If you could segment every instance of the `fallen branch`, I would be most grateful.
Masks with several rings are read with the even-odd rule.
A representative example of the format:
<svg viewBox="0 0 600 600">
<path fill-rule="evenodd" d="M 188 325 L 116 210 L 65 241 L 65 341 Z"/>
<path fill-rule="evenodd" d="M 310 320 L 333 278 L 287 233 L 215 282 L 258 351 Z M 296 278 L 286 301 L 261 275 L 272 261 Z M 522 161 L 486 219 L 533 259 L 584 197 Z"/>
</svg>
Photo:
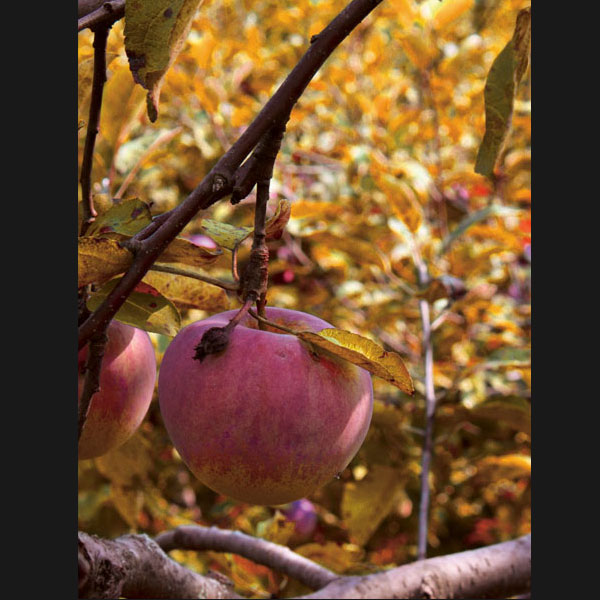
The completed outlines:
<svg viewBox="0 0 600 600">
<path fill-rule="evenodd" d="M 155 539 L 159 546 L 166 552 L 176 549 L 195 550 L 207 550 L 234 553 L 271 568 L 279 572 L 294 578 L 313 589 L 319 589 L 337 579 L 338 575 L 281 545 L 235 531 L 224 530 L 215 527 L 181 526 L 159 535 Z"/>
</svg>

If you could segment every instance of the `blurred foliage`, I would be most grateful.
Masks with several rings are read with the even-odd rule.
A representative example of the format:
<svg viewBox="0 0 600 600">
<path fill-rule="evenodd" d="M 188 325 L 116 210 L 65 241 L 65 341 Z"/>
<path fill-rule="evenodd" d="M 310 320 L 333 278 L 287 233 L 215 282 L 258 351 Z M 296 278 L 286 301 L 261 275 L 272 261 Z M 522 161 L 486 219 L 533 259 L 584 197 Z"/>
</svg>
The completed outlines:
<svg viewBox="0 0 600 600">
<path fill-rule="evenodd" d="M 530 368 L 530 71 L 517 86 L 510 133 L 491 179 L 475 173 L 474 165 L 485 127 L 484 88 L 490 66 L 512 36 L 518 11 L 531 4 L 521 0 L 387 0 L 357 27 L 321 68 L 292 113 L 275 168 L 270 214 L 283 198 L 291 203 L 292 217 L 279 239 L 271 239 L 268 304 L 311 312 L 340 328 L 363 335 L 402 355 L 417 389 L 412 397 L 375 376 L 375 409 L 367 440 L 346 471 L 310 497 L 318 512 L 318 524 L 311 540 L 296 551 L 341 573 L 363 573 L 412 561 L 416 554 L 420 464 L 424 422 L 420 297 L 431 303 L 437 397 L 432 469 L 429 555 L 445 554 L 514 538 L 530 530 L 531 373 Z M 112 204 L 107 198 L 140 198 L 157 215 L 182 202 L 255 116 L 308 47 L 310 41 L 346 3 L 339 0 L 206 0 L 199 10 L 180 54 L 163 79 L 157 120 L 151 124 L 146 113 L 145 90 L 134 83 L 124 51 L 122 22 L 113 26 L 108 41 L 109 68 L 91 181 L 99 210 Z M 108 538 L 132 531 L 153 535 L 180 524 L 197 523 L 233 529 L 294 546 L 278 508 L 246 505 L 217 495 L 193 478 L 170 443 L 155 399 L 140 430 L 129 442 L 104 457 L 79 463 L 79 528 Z M 290 596 L 304 590 L 298 583 L 233 554 L 172 552 L 172 556 L 200 572 L 215 568 L 234 580 L 238 592 L 257 597 Z M 223 200 L 190 223 L 184 234 L 204 234 L 202 217 L 237 227 L 253 227 L 253 195 L 235 207 Z M 86 122 L 91 77 L 92 37 L 88 30 L 79 34 L 79 122 Z M 228 306 L 177 304 L 184 325 Z M 231 252 L 226 248 L 205 271 L 213 277 L 230 278 Z M 420 289 L 414 260 L 424 260 L 433 281 L 427 289 Z M 152 332 L 159 364 L 170 337 Z M 248 257 L 249 239 L 240 246 L 240 264 Z M 80 164 L 85 128 L 78 128 Z M 232 295 L 231 308 L 240 305 Z"/>
</svg>

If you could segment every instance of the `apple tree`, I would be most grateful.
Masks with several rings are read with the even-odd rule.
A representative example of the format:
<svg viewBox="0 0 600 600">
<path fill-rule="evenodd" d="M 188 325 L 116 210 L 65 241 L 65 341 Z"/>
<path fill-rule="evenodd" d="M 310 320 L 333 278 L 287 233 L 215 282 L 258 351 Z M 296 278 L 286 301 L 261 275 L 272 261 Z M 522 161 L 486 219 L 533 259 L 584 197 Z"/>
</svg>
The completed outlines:
<svg viewBox="0 0 600 600">
<path fill-rule="evenodd" d="M 515 597 L 530 590 L 530 52 L 531 2 L 481 0 L 296 0 L 78 0 L 78 86 L 79 510 L 79 597 L 175 598 L 298 597 Z"/>
</svg>

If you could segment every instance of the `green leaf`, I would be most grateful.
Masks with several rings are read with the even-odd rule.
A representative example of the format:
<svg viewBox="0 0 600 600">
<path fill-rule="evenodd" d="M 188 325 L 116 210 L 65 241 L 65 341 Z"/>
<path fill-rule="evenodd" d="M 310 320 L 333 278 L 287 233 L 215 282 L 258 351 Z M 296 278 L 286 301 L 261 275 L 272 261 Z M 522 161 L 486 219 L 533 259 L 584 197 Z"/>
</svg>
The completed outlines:
<svg viewBox="0 0 600 600">
<path fill-rule="evenodd" d="M 518 15 L 513 37 L 496 58 L 493 63 L 487 78 L 484 93 L 486 124 L 485 134 L 479 149 L 476 161 L 475 172 L 491 178 L 497 160 L 505 144 L 511 125 L 515 92 L 518 84 L 526 70 L 528 64 L 531 33 L 531 8 L 520 10 Z"/>
<path fill-rule="evenodd" d="M 215 241 L 218 245 L 231 251 L 252 233 L 253 228 L 245 226 L 238 227 L 211 219 L 205 219 L 202 219 L 201 226 L 208 236 Z"/>
<path fill-rule="evenodd" d="M 112 206 L 108 210 L 97 217 L 87 230 L 86 235 L 91 236 L 95 236 L 111 232 L 114 232 L 129 236 L 133 236 L 152 222 L 152 217 L 149 206 L 145 203 L 137 198 L 133 198 L 121 202 Z"/>
<path fill-rule="evenodd" d="M 203 0 L 128 0 L 125 5 L 125 48 L 129 61 L 131 72 L 136 82 L 148 90 L 147 99 L 147 108 L 150 121 L 154 122 L 158 115 L 158 107 L 160 92 L 165 74 L 177 57 L 187 37 L 194 17 Z"/>
<path fill-rule="evenodd" d="M 145 283 L 140 283 L 129 296 L 117 312 L 114 318 L 119 321 L 147 331 L 174 337 L 181 327 L 181 318 L 179 312 L 173 303 L 162 295 L 153 287 Z M 121 279 L 117 278 L 110 281 L 103 286 L 88 299 L 87 306 L 90 311 L 94 311 L 104 300 Z"/>
</svg>

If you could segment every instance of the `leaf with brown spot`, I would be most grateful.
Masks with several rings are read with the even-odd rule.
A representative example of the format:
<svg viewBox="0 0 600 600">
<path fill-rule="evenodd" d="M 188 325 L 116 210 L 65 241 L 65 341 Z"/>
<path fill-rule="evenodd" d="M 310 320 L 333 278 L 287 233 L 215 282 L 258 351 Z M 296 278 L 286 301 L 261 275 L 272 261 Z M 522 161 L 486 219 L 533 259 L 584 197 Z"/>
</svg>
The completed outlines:
<svg viewBox="0 0 600 600">
<path fill-rule="evenodd" d="M 154 122 L 158 115 L 159 98 L 164 76 L 179 54 L 187 37 L 194 17 L 203 0 L 128 0 L 125 5 L 125 48 L 129 60 L 131 72 L 136 82 L 148 90 L 147 99 L 147 108 L 150 121 Z"/>
<path fill-rule="evenodd" d="M 127 270 L 133 259 L 133 255 L 127 250 L 121 248 L 117 240 L 100 237 L 90 237 L 86 236 L 78 238 L 78 288 L 82 287 L 91 283 L 102 283 Z"/>
<path fill-rule="evenodd" d="M 181 326 L 181 318 L 179 312 L 173 303 L 153 287 L 142 281 L 129 295 L 114 317 L 118 321 L 150 332 L 154 332 L 172 337 L 177 334 Z M 87 302 L 88 309 L 93 312 L 105 299 L 121 279 L 119 278 L 111 280 L 90 296 Z"/>
<path fill-rule="evenodd" d="M 299 338 L 313 345 L 317 351 L 322 350 L 331 353 L 360 367 L 381 378 L 410 395 L 414 394 L 414 389 L 412 379 L 401 358 L 397 353 L 386 351 L 372 340 L 351 332 L 331 328 L 327 328 L 317 332 L 302 331 L 295 333 Z"/>
<path fill-rule="evenodd" d="M 133 236 L 152 222 L 152 217 L 149 206 L 144 202 L 136 198 L 132 198 L 113 205 L 106 211 L 97 217 L 87 230 L 86 235 L 91 236 L 114 232 L 129 236 Z"/>
</svg>

